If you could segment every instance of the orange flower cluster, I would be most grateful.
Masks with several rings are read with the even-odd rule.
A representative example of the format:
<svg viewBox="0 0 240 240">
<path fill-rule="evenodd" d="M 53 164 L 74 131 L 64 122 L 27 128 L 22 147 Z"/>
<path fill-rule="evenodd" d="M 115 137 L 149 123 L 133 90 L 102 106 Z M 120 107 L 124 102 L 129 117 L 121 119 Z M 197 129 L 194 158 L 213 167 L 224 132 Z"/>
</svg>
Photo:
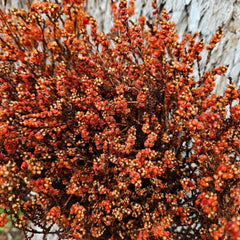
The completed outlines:
<svg viewBox="0 0 240 240">
<path fill-rule="evenodd" d="M 139 17 L 138 23 L 128 19 L 134 14 L 134 1 L 112 1 L 114 24 L 109 34 L 97 32 L 97 21 L 85 12 L 83 0 L 65 0 L 52 2 L 46 1 L 33 3 L 28 11 L 14 9 L 7 14 L 0 11 L 0 205 L 7 209 L 0 216 L 0 225 L 5 226 L 7 214 L 12 217 L 13 224 L 27 233 L 37 232 L 26 224 L 29 220 L 43 228 L 43 234 L 47 234 L 55 222 L 59 227 L 55 232 L 60 239 L 133 239 L 185 239 L 228 239 L 235 240 L 240 238 L 240 91 L 230 79 L 223 95 L 213 94 L 216 77 L 225 73 L 228 66 L 221 66 L 207 71 L 198 69 L 197 77 L 193 68 L 200 65 L 202 52 L 205 46 L 203 40 L 198 41 L 198 34 L 187 34 L 179 42 L 174 23 L 170 22 L 166 9 L 159 16 L 156 1 L 152 1 L 153 11 L 153 22 L 146 21 L 144 16 Z M 224 33 L 220 27 L 207 48 L 210 56 L 213 49 Z"/>
</svg>

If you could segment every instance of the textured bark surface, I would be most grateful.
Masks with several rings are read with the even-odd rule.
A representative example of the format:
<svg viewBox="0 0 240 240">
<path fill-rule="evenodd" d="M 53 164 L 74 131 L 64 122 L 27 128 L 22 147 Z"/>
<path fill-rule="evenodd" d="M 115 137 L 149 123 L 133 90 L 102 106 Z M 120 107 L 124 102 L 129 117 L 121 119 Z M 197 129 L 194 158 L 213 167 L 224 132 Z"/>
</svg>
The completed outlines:
<svg viewBox="0 0 240 240">
<path fill-rule="evenodd" d="M 187 32 L 193 33 L 197 32 L 201 33 L 199 39 L 203 39 L 207 43 L 219 27 L 217 26 L 222 26 L 224 30 L 224 35 L 217 47 L 214 51 L 208 68 L 218 65 L 222 65 L 229 64 L 229 68 L 227 75 L 232 76 L 235 83 L 239 84 L 240 70 L 240 4 L 239 0 L 162 0 L 157 0 L 160 12 L 164 7 L 168 11 L 172 21 L 176 22 L 176 27 L 180 38 Z M 110 10 L 110 0 L 87 0 L 86 10 L 98 20 L 99 25 L 98 27 L 100 31 L 108 32 L 111 27 L 112 21 L 112 16 Z M 152 10 L 150 0 L 135 0 L 135 7 L 136 7 L 134 19 L 136 20 L 138 16 L 143 15 L 150 18 Z M 218 78 L 217 85 L 218 93 L 222 92 L 227 82 L 227 77 Z M 206 52 L 203 57 L 202 65 L 206 60 Z"/>
<path fill-rule="evenodd" d="M 2 10 L 6 4 L 6 9 L 10 9 L 15 7 L 16 8 L 25 8 L 26 10 L 27 6 L 27 5 L 31 4 L 34 0 L 0 0 L 0 6 Z"/>
</svg>

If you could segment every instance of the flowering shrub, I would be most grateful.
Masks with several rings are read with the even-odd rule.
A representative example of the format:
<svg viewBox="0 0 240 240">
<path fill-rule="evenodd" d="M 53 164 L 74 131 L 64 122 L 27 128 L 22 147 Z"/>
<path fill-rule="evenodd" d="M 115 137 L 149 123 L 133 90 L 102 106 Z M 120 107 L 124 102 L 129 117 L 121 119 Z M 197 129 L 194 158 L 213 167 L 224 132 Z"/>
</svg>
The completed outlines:
<svg viewBox="0 0 240 240">
<path fill-rule="evenodd" d="M 154 20 L 151 24 L 142 15 L 136 23 L 128 19 L 134 12 L 134 1 L 121 0 L 118 6 L 112 1 L 114 24 L 109 34 L 97 32 L 97 21 L 84 11 L 84 0 L 63 0 L 61 4 L 46 1 L 33 3 L 28 12 L 16 8 L 6 14 L 1 11 L 0 44 L 0 102 L 0 205 L 10 210 L 0 215 L 0 226 L 5 225 L 7 214 L 14 215 L 13 224 L 25 232 L 37 232 L 26 223 L 30 220 L 47 234 L 55 222 L 59 228 L 56 232 L 60 239 L 191 239 L 239 239 L 240 235 L 240 160 L 240 104 L 235 104 L 240 96 L 240 92 L 230 78 L 223 96 L 213 94 L 216 76 L 226 73 L 227 66 L 221 66 L 207 71 L 207 66 L 200 71 L 201 53 L 205 46 L 203 41 L 197 41 L 197 35 L 186 34 L 180 42 L 174 27 L 165 9 L 159 16 L 155 1 L 152 2 Z M 220 27 L 206 48 L 209 56 L 224 32 Z M 198 76 L 193 75 L 194 67 L 198 67 Z M 20 210 L 24 215 L 18 216 Z"/>
</svg>

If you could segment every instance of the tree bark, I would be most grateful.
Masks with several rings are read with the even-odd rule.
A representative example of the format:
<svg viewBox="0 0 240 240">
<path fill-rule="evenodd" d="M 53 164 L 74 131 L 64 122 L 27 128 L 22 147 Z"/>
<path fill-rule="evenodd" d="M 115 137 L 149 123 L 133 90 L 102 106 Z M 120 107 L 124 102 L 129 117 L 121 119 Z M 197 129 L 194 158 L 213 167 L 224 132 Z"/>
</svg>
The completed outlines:
<svg viewBox="0 0 240 240">
<path fill-rule="evenodd" d="M 189 33 L 200 32 L 199 40 L 203 39 L 206 44 L 208 42 L 218 29 L 218 25 L 224 28 L 224 35 L 213 52 L 207 69 L 209 69 L 215 66 L 229 64 L 229 68 L 226 76 L 219 77 L 216 82 L 216 92 L 220 94 L 223 93 L 225 85 L 228 83 L 227 77 L 231 76 L 236 84 L 239 85 L 240 69 L 240 57 L 239 53 L 240 49 L 240 6 L 238 0 L 156 0 L 159 7 L 159 13 L 164 8 L 168 11 L 171 18 L 170 20 L 176 22 L 176 29 L 179 34 L 179 38 L 181 39 L 185 33 L 191 32 Z M 106 32 L 110 30 L 112 22 L 112 16 L 110 10 L 110 0 L 87 0 L 86 9 L 89 13 L 97 19 L 98 23 L 98 30 Z M 135 14 L 132 18 L 137 21 L 138 16 L 143 15 L 150 19 L 152 10 L 150 0 L 135 0 Z M 202 67 L 206 61 L 207 51 L 203 52 Z"/>
</svg>

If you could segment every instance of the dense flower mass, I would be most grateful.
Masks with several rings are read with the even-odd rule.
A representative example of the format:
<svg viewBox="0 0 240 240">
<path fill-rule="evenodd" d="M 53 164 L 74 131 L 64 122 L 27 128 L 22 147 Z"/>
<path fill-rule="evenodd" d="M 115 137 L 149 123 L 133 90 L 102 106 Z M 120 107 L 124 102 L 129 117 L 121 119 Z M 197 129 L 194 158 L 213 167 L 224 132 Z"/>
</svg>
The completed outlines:
<svg viewBox="0 0 240 240">
<path fill-rule="evenodd" d="M 29 220 L 43 229 L 43 234 L 47 234 L 55 222 L 58 226 L 56 233 L 60 239 L 123 239 L 127 240 L 168 239 L 228 239 L 235 240 L 240 238 L 240 92 L 230 78 L 223 95 L 213 94 L 216 76 L 226 73 L 227 65 L 208 70 L 207 66 L 200 71 L 201 53 L 205 47 L 204 41 L 198 41 L 198 34 L 188 34 L 180 41 L 176 32 L 174 23 L 169 21 L 168 13 L 164 10 L 159 15 L 156 2 L 152 1 L 153 11 L 153 22 L 149 22 L 142 15 L 136 23 L 128 18 L 134 14 L 134 1 L 111 1 L 114 23 L 109 34 L 97 32 L 97 21 L 84 11 L 84 0 L 64 0 L 59 3 L 38 0 L 30 6 L 29 11 L 14 9 L 8 13 L 0 12 L 0 205 L 6 209 L 0 216 L 0 226 L 5 226 L 7 214 L 12 216 L 13 224 L 25 232 L 37 233 L 28 223 Z M 223 33 L 220 27 L 207 46 L 208 58 Z M 194 74 L 194 67 L 198 67 L 198 74 Z"/>
</svg>

